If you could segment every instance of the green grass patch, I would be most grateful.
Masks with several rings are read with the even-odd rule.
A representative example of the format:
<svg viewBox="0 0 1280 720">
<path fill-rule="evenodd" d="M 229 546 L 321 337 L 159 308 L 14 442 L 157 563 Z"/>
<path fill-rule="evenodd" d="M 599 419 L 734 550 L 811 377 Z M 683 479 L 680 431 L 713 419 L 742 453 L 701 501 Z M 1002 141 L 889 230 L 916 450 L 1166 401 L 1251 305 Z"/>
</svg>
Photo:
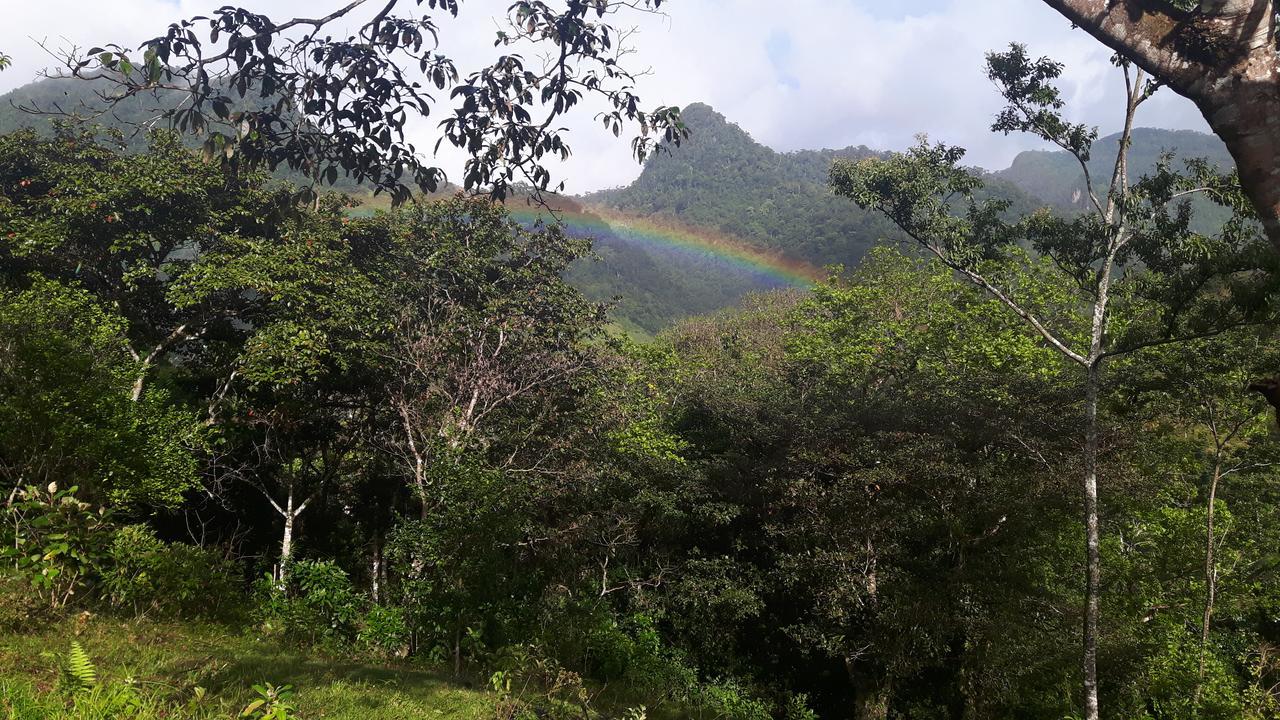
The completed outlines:
<svg viewBox="0 0 1280 720">
<path fill-rule="evenodd" d="M 461 680 L 406 664 L 379 664 L 325 656 L 284 646 L 276 640 L 221 626 L 127 621 L 84 617 L 29 633 L 0 635 L 0 720 L 25 720 L 39 718 L 234 718 L 255 696 L 253 684 L 292 685 L 299 719 L 326 718 L 336 720 L 388 720 L 412 717 L 464 720 L 494 717 L 494 697 L 483 689 L 481 680 Z M 62 670 L 73 640 L 82 646 L 97 668 L 97 688 L 72 694 Z M 136 707 L 112 709 L 112 694 L 124 688 L 142 703 Z"/>
</svg>

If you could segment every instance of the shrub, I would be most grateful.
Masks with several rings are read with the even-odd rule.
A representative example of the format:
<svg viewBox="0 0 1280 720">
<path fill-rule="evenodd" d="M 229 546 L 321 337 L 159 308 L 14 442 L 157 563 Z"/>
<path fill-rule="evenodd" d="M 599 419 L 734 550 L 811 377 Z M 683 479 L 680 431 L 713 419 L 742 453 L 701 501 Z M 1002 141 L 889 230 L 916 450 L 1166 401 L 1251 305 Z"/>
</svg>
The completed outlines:
<svg viewBox="0 0 1280 720">
<path fill-rule="evenodd" d="M 726 720 L 771 720 L 773 715 L 768 704 L 752 695 L 744 686 L 733 680 L 726 679 L 705 685 L 699 694 L 699 704 L 714 717 Z"/>
<path fill-rule="evenodd" d="M 496 655 L 497 669 L 490 678 L 490 685 L 499 698 L 495 715 L 501 720 L 522 720 L 526 718 L 567 718 L 590 717 L 594 714 L 590 708 L 595 695 L 586 685 L 580 674 L 566 668 L 536 645 L 520 645 L 505 648 Z"/>
<path fill-rule="evenodd" d="M 361 620 L 358 639 L 363 646 L 390 656 L 399 656 L 407 653 L 410 637 L 410 632 L 404 611 L 398 608 L 373 605 Z"/>
<path fill-rule="evenodd" d="M 0 574 L 0 633 L 18 631 L 27 627 L 33 627 L 40 622 L 47 611 L 47 606 L 39 600 L 30 584 L 15 574 Z"/>
<path fill-rule="evenodd" d="M 158 557 L 165 551 L 165 545 L 145 526 L 129 525 L 116 532 L 109 550 L 110 566 L 103 571 L 103 587 L 106 598 L 110 604 L 118 608 L 130 607 L 136 615 L 145 612 L 157 598 Z"/>
<path fill-rule="evenodd" d="M 109 560 L 103 570 L 103 587 L 106 598 L 112 606 L 139 614 L 152 613 L 172 617 L 198 617 L 225 619 L 239 612 L 244 592 L 238 565 L 213 548 L 203 548 L 183 543 L 166 543 L 156 538 L 153 531 L 145 525 L 129 525 L 116 532 L 109 550 Z"/>
<path fill-rule="evenodd" d="M 698 682 L 697 672 L 685 663 L 679 653 L 664 643 L 651 617 L 642 613 L 619 619 L 609 614 L 598 614 L 588 627 L 586 645 L 589 660 L 588 671 L 604 680 L 621 679 L 638 693 L 648 697 L 687 698 Z"/>
<path fill-rule="evenodd" d="M 283 586 L 268 577 L 259 582 L 260 614 L 265 627 L 271 630 L 278 630 L 291 639 L 309 643 L 324 642 L 338 648 L 348 647 L 358 634 L 358 623 L 365 600 L 362 595 L 355 591 L 347 574 L 331 560 L 302 560 L 288 564 Z"/>
<path fill-rule="evenodd" d="M 95 509 L 75 497 L 76 486 L 61 490 L 51 482 L 44 490 L 31 486 L 18 491 L 3 512 L 3 525 L 0 529 L 0 563 L 4 563 L 9 573 L 28 583 L 41 603 L 54 610 L 63 608 L 90 585 L 103 566 L 112 532 L 109 514 L 105 508 Z"/>
</svg>

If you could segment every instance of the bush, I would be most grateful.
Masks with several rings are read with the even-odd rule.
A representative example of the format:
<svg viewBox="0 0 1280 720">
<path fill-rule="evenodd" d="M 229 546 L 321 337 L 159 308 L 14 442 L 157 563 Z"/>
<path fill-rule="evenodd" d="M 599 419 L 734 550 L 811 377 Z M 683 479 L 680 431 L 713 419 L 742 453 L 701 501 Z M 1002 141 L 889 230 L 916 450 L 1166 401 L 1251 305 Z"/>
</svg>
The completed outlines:
<svg viewBox="0 0 1280 720">
<path fill-rule="evenodd" d="M 536 645 L 519 645 L 505 648 L 495 656 L 497 669 L 490 678 L 490 686 L 498 697 L 495 715 L 500 720 L 522 720 L 526 718 L 575 718 L 592 716 L 591 705 L 595 695 L 586 685 L 580 674 L 566 668 Z"/>
<path fill-rule="evenodd" d="M 260 614 L 265 628 L 279 632 L 292 639 L 312 644 L 322 642 L 341 649 L 347 648 L 358 636 L 358 623 L 365 600 L 362 595 L 355 591 L 345 571 L 329 560 L 301 560 L 287 565 L 283 585 L 267 577 L 259 582 Z"/>
<path fill-rule="evenodd" d="M 51 612 L 47 604 L 43 602 L 29 582 L 15 574 L 0 574 L 0 632 L 12 632 L 34 627 L 50 618 Z"/>
<path fill-rule="evenodd" d="M 115 533 L 102 574 L 104 595 L 114 608 L 128 610 L 137 615 L 152 613 L 169 617 L 226 619 L 238 613 L 244 593 L 238 565 L 212 548 L 203 548 L 183 543 L 166 543 L 156 538 L 153 531 L 145 525 L 131 525 L 120 529 Z"/>
<path fill-rule="evenodd" d="M 105 508 L 95 509 L 75 497 L 77 486 L 61 490 L 51 482 L 44 490 L 31 486 L 17 492 L 3 512 L 3 524 L 0 528 L 0 560 L 8 574 L 28 583 L 41 603 L 53 611 L 63 608 L 86 589 L 101 570 L 106 559 L 112 531 L 109 515 Z"/>
<path fill-rule="evenodd" d="M 771 720 L 773 715 L 768 704 L 756 698 L 741 684 L 732 680 L 722 680 L 706 685 L 700 692 L 699 704 L 714 717 L 726 720 Z"/>
<path fill-rule="evenodd" d="M 410 632 L 404 611 L 398 608 L 375 605 L 363 616 L 358 638 L 363 646 L 390 656 L 401 656 L 407 653 L 410 639 Z"/>
<path fill-rule="evenodd" d="M 686 699 L 698 683 L 697 672 L 683 661 L 679 653 L 664 643 L 651 617 L 638 613 L 622 620 L 606 614 L 597 618 L 587 627 L 586 646 L 589 658 L 588 671 L 604 680 L 622 680 L 637 692 L 649 697 Z"/>
</svg>

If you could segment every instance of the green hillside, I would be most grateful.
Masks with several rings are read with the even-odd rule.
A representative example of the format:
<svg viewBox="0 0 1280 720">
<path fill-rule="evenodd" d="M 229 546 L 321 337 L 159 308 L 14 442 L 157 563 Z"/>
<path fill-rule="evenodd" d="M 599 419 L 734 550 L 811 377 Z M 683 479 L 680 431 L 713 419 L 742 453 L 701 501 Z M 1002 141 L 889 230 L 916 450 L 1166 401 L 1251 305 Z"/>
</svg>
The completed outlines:
<svg viewBox="0 0 1280 720">
<path fill-rule="evenodd" d="M 997 177 L 1016 185 L 1024 191 L 1056 207 L 1067 209 L 1084 209 L 1089 202 L 1084 192 L 1084 174 L 1078 162 L 1065 151 L 1026 151 L 1017 156 L 1009 168 L 995 173 Z M 1220 167 L 1230 167 L 1233 162 L 1226 148 L 1216 136 L 1193 131 L 1138 128 L 1134 130 L 1129 160 L 1129 179 L 1134 180 L 1152 172 L 1163 154 L 1173 153 L 1176 164 L 1178 158 L 1203 158 Z M 1102 189 L 1111 175 L 1116 154 L 1119 135 L 1114 134 L 1098 139 L 1088 165 L 1096 189 Z"/>
<path fill-rule="evenodd" d="M 0 96 L 0 135 L 22 128 L 32 128 L 43 134 L 52 134 L 55 124 L 60 121 L 83 121 L 122 132 L 125 145 L 130 152 L 141 152 L 147 147 L 149 129 L 167 129 L 167 123 L 160 117 L 163 111 L 177 106 L 181 95 L 173 91 L 159 91 L 153 94 L 144 94 L 110 103 L 107 98 L 118 89 L 104 81 L 96 82 L 68 79 L 43 79 L 27 84 Z M 344 192 L 361 192 L 361 186 L 349 178 L 339 177 L 333 187 Z M 273 174 L 280 178 L 306 184 L 305 176 L 282 167 Z M 255 107 L 267 102 L 251 94 L 237 104 L 240 110 Z M 183 139 L 191 147 L 200 147 L 202 137 L 189 135 Z M 214 122 L 228 133 L 230 127 Z"/>
<path fill-rule="evenodd" d="M 587 201 L 635 214 L 670 216 L 695 226 L 713 228 L 737 237 L 757 247 L 779 251 L 817 265 L 855 262 L 883 237 L 897 237 L 897 230 L 883 219 L 861 211 L 845 200 L 837 198 L 826 188 L 828 166 L 835 157 L 868 157 L 875 152 L 864 147 L 780 154 L 754 141 L 747 133 L 705 104 L 691 104 L 683 113 L 692 135 L 683 145 L 652 157 L 636 181 L 624 188 L 587 195 Z"/>
<path fill-rule="evenodd" d="M 753 140 L 745 131 L 705 104 L 692 104 L 682 111 L 692 136 L 679 147 L 651 156 L 639 177 L 630 186 L 589 194 L 584 203 L 640 217 L 669 219 L 693 228 L 704 228 L 733 237 L 745 245 L 817 267 L 856 264 L 872 246 L 902 238 L 899 231 L 880 216 L 863 211 L 847 200 L 833 196 L 827 185 L 828 168 L 834 159 L 872 157 L 879 152 L 863 147 L 779 153 Z M 691 265 L 686 257 L 670 255 L 651 248 L 625 247 L 614 238 L 598 238 L 597 247 L 605 260 L 597 267 L 585 267 L 574 279 L 596 297 L 622 296 L 617 313 L 652 332 L 677 318 L 733 305 L 749 292 L 777 287 L 716 264 Z M 1026 210 L 1041 203 L 1004 180 L 994 177 L 989 191 L 1014 200 L 1015 210 Z"/>
<path fill-rule="evenodd" d="M 863 146 L 779 153 L 753 140 L 748 133 L 706 104 L 694 103 L 683 111 L 692 136 L 680 146 L 650 157 L 637 180 L 627 186 L 593 193 L 565 203 L 575 212 L 591 216 L 593 210 L 678 224 L 693 232 L 711 231 L 753 249 L 816 267 L 855 264 L 876 244 L 901 238 L 899 231 L 879 215 L 864 212 L 847 200 L 833 196 L 827 185 L 827 171 L 833 159 L 871 157 L 881 152 Z M 656 333 L 681 318 L 733 306 L 751 292 L 779 288 L 778 282 L 709 256 L 692 254 L 653 243 L 639 243 L 625 233 L 609 231 L 607 223 L 591 222 L 597 258 L 578 263 L 569 273 L 573 282 L 595 300 L 615 302 L 614 318 L 628 331 L 641 336 Z M 1084 208 L 1083 176 L 1076 161 L 1063 152 L 1031 151 L 1020 154 L 1009 168 L 988 175 L 989 192 L 1013 200 L 1013 212 L 1023 212 L 1042 203 L 1069 210 Z M 28 126 L 50 132 L 53 118 L 20 111 L 22 105 L 85 112 L 102 105 L 96 86 L 80 82 L 44 80 L 24 86 L 0 98 L 0 133 Z M 1170 150 L 1222 164 L 1231 162 L 1218 138 L 1194 132 L 1140 129 L 1134 133 L 1133 176 L 1149 172 L 1163 152 Z M 134 127 L 153 117 L 156 98 L 126 102 L 95 121 L 108 125 Z M 1090 167 L 1096 179 L 1107 176 L 1117 137 L 1100 139 Z M 140 134 L 127 139 L 131 148 L 140 149 L 146 142 Z M 358 191 L 358 187 L 340 182 L 341 191 Z"/>
</svg>

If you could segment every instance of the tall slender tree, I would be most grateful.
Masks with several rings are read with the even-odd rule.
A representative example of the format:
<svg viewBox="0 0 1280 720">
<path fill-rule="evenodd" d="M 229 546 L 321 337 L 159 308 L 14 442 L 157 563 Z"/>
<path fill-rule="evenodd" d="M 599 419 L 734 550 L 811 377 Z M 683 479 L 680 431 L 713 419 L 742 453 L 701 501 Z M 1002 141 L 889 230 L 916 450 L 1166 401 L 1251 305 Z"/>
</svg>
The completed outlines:
<svg viewBox="0 0 1280 720">
<path fill-rule="evenodd" d="M 965 279 L 1001 302 L 1068 362 L 1081 369 L 1081 400 L 1083 404 L 1083 503 L 1086 546 L 1082 644 L 1083 708 L 1087 720 L 1099 718 L 1097 669 L 1101 578 L 1098 473 L 1102 436 L 1099 407 L 1107 360 L 1139 349 L 1218 332 L 1244 321 L 1244 316 L 1219 305 L 1192 313 L 1187 303 L 1232 267 L 1232 257 L 1256 240 L 1246 223 L 1232 223 L 1211 241 L 1190 231 L 1189 195 L 1203 194 L 1229 203 L 1232 183 L 1201 164 L 1192 164 L 1191 176 L 1176 175 L 1166 165 L 1153 179 L 1130 183 L 1128 153 L 1137 109 L 1154 91 L 1144 72 L 1123 61 L 1126 95 L 1123 129 L 1111 177 L 1100 189 L 1087 172 L 1096 129 L 1064 121 L 1060 112 L 1064 104 L 1054 83 L 1063 66 L 1045 58 L 1033 60 L 1022 46 L 1013 45 L 1008 52 L 988 54 L 987 70 L 1008 103 L 992 127 L 996 132 L 1028 132 L 1053 143 L 1074 156 L 1084 170 L 1091 211 L 1071 218 L 1039 212 L 1010 225 L 1002 217 L 1008 202 L 973 199 L 982 181 L 959 165 L 963 149 L 923 142 L 903 155 L 834 163 L 830 175 L 835 192 L 886 214 L 923 249 Z M 1032 284 L 1001 272 L 1001 263 L 1022 256 L 1022 244 L 1052 263 L 1075 297 L 1066 303 L 1050 303 Z M 1142 285 L 1183 295 L 1179 301 L 1143 303 Z M 1192 236 L 1203 241 L 1204 253 L 1188 252 Z M 1153 276 L 1137 284 L 1123 282 L 1145 271 Z"/>
</svg>

